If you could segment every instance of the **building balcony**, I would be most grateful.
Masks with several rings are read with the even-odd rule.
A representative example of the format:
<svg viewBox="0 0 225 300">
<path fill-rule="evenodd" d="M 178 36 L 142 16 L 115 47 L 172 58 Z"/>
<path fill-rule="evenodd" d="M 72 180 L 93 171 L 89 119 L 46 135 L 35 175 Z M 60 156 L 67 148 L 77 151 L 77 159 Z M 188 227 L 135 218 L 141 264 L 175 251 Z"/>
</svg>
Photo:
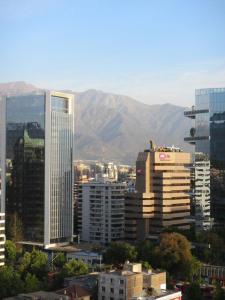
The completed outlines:
<svg viewBox="0 0 225 300">
<path fill-rule="evenodd" d="M 204 113 L 208 113 L 209 111 L 208 109 L 204 109 L 198 110 L 195 109 L 195 106 L 191 106 L 193 107 L 190 109 L 185 110 L 184 112 L 184 116 L 188 117 L 192 119 L 195 119 L 196 114 Z"/>
<path fill-rule="evenodd" d="M 190 143 L 191 144 L 195 145 L 196 141 L 205 140 L 209 140 L 209 136 L 188 136 L 190 137 L 185 137 L 184 140 L 185 141 Z"/>
</svg>

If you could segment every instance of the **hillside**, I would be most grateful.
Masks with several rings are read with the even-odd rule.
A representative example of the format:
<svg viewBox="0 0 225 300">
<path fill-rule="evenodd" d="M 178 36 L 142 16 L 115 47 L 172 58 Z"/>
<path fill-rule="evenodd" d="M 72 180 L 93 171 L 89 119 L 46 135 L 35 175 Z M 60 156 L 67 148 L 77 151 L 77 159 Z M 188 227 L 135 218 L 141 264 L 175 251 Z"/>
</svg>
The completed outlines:
<svg viewBox="0 0 225 300">
<path fill-rule="evenodd" d="M 176 145 L 190 151 L 190 146 L 183 142 L 183 136 L 187 133 L 190 126 L 190 121 L 183 116 L 183 112 L 184 108 L 167 103 L 163 105 L 147 105 L 126 96 L 106 93 L 94 90 L 89 90 L 81 93 L 74 92 L 75 98 L 75 157 L 78 159 L 89 159 L 112 160 L 124 163 L 134 163 L 138 153 L 148 146 L 148 140 L 152 139 L 157 145 Z M 17 94 L 29 92 L 38 89 L 32 85 L 22 82 L 16 82 L 14 83 L 0 84 L 0 94 L 9 93 Z"/>
</svg>

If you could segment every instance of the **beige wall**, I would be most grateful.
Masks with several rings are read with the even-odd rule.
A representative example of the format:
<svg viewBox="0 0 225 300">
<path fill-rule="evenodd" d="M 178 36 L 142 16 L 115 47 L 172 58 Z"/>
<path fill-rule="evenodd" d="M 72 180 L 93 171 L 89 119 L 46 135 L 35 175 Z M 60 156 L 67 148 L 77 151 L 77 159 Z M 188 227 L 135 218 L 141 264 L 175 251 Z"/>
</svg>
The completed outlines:
<svg viewBox="0 0 225 300">
<path fill-rule="evenodd" d="M 180 152 L 143 152 L 139 153 L 136 166 L 136 193 L 126 194 L 125 205 L 126 214 L 125 215 L 126 239 L 142 239 L 150 234 L 158 234 L 164 227 L 175 226 L 185 229 L 189 228 L 187 219 L 190 215 L 190 198 L 189 194 L 190 188 L 190 174 L 191 154 Z"/>
</svg>

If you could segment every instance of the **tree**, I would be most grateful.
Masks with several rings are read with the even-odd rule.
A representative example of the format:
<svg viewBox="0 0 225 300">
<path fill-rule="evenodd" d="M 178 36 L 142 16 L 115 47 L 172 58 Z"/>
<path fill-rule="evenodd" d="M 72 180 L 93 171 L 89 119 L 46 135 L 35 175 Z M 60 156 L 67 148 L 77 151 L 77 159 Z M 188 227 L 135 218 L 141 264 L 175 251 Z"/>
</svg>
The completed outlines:
<svg viewBox="0 0 225 300">
<path fill-rule="evenodd" d="M 7 240 L 5 244 L 5 255 L 7 264 L 14 264 L 14 261 L 15 263 L 17 253 L 16 246 L 12 241 L 8 240 Z"/>
<path fill-rule="evenodd" d="M 0 299 L 4 299 L 2 298 L 13 296 L 19 293 L 23 292 L 24 286 L 23 282 L 18 272 L 17 272 L 10 266 L 4 266 L 0 268 Z"/>
<path fill-rule="evenodd" d="M 137 249 L 137 256 L 138 260 L 145 261 L 151 264 L 154 263 L 154 245 L 148 240 L 146 240 L 139 243 L 138 242 Z"/>
<path fill-rule="evenodd" d="M 65 277 L 68 277 L 80 275 L 83 275 L 88 273 L 88 266 L 83 261 L 75 259 L 72 259 L 64 265 L 62 270 L 61 273 L 65 279 Z"/>
<path fill-rule="evenodd" d="M 142 265 L 142 268 L 145 270 L 151 270 L 152 268 L 150 264 L 146 261 L 141 261 Z"/>
<path fill-rule="evenodd" d="M 185 293 L 184 300 L 201 300 L 203 299 L 200 287 L 200 285 L 196 283 L 191 283 L 188 287 Z"/>
<path fill-rule="evenodd" d="M 193 282 L 193 280 L 200 280 L 200 271 L 199 273 L 201 266 L 201 262 L 194 256 L 192 256 L 192 258 L 190 262 L 186 264 L 186 270 L 185 272 L 186 276 L 190 282 Z"/>
<path fill-rule="evenodd" d="M 26 293 L 28 293 L 32 292 L 37 291 L 39 290 L 41 285 L 39 280 L 38 279 L 34 274 L 28 273 L 27 274 L 24 281 L 24 289 Z"/>
<path fill-rule="evenodd" d="M 222 290 L 222 288 L 217 282 L 216 286 L 213 296 L 213 300 L 224 300 L 225 298 L 225 292 L 223 288 Z"/>
<path fill-rule="evenodd" d="M 25 252 L 20 262 L 20 264 L 18 268 L 18 269 L 21 274 L 25 273 L 28 269 L 30 265 L 31 261 L 31 253 L 27 252 Z"/>
<path fill-rule="evenodd" d="M 201 232 L 201 233 L 197 235 L 197 242 L 201 244 L 205 244 L 205 246 L 200 252 L 197 248 L 196 254 L 200 259 L 207 263 L 212 264 L 223 264 L 224 258 L 224 243 L 223 238 L 220 237 L 217 233 L 212 231 L 207 231 L 209 232 Z"/>
<path fill-rule="evenodd" d="M 65 253 L 60 252 L 56 254 L 55 254 L 53 258 L 53 263 L 55 267 L 62 268 L 63 266 L 66 262 L 66 258 L 64 254 Z"/>
<path fill-rule="evenodd" d="M 45 277 L 48 271 L 48 259 L 46 254 L 38 250 L 34 249 L 31 253 L 27 252 L 26 251 L 21 261 L 19 268 L 19 270 L 24 277 L 26 275 L 24 274 L 28 272 L 35 275 L 36 275 L 38 279 L 43 280 L 43 277 Z"/>
<path fill-rule="evenodd" d="M 6 236 L 8 240 L 12 240 L 14 242 L 22 241 L 23 239 L 23 229 L 22 222 L 20 218 L 16 212 L 12 214 L 7 216 L 6 221 Z"/>
<path fill-rule="evenodd" d="M 124 264 L 126 260 L 131 261 L 135 261 L 137 257 L 137 252 L 135 247 L 127 243 L 116 242 L 112 242 L 105 252 L 104 259 L 106 263 L 111 264 Z"/>
<path fill-rule="evenodd" d="M 156 260 L 159 265 L 170 273 L 175 275 L 180 274 L 185 274 L 187 277 L 187 269 L 190 273 L 190 265 L 193 260 L 191 252 L 191 246 L 188 240 L 182 235 L 178 233 L 163 233 L 160 237 L 160 242 L 159 246 L 157 246 L 155 250 Z"/>
<path fill-rule="evenodd" d="M 43 279 L 43 277 L 47 274 L 48 270 L 48 258 L 46 254 L 38 250 L 35 250 L 35 249 L 31 252 L 31 256 L 30 269 L 31 273 L 36 275 L 38 278 Z"/>
</svg>

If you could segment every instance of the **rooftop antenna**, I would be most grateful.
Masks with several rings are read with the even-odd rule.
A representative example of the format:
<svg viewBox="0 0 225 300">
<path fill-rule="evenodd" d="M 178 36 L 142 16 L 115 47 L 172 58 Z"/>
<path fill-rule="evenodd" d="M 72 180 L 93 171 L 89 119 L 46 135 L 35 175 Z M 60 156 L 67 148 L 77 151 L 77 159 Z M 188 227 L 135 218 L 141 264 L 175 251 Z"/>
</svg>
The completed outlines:
<svg viewBox="0 0 225 300">
<path fill-rule="evenodd" d="M 150 151 L 154 151 L 155 150 L 155 146 L 153 141 L 151 139 L 149 143 L 150 143 Z"/>
</svg>

